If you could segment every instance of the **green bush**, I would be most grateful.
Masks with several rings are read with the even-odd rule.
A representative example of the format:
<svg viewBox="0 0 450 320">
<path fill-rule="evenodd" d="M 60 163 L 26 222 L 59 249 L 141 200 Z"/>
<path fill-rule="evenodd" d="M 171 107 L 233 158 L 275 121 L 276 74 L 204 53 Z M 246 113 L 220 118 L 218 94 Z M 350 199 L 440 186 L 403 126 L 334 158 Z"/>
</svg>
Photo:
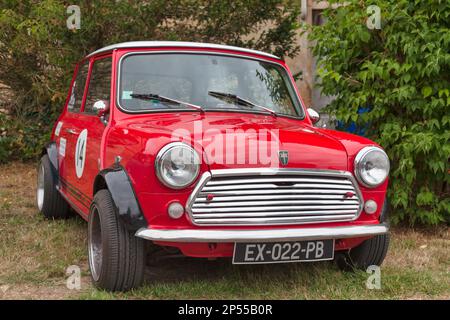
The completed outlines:
<svg viewBox="0 0 450 320">
<path fill-rule="evenodd" d="M 35 160 L 42 150 L 42 146 L 50 140 L 50 127 L 52 124 L 48 123 L 48 120 L 40 116 L 36 116 L 34 119 L 22 118 L 13 118 L 12 116 L 0 113 L 0 163 L 5 163 L 12 159 L 31 160 Z"/>
<path fill-rule="evenodd" d="M 176 40 L 220 43 L 254 48 L 274 53 L 281 56 L 292 56 L 299 50 L 294 41 L 295 31 L 299 27 L 297 22 L 298 10 L 294 1 L 274 0 L 191 0 L 113 1 L 107 0 L 87 1 L 76 1 L 81 10 L 81 29 L 72 31 L 68 30 L 66 22 L 70 15 L 66 11 L 71 1 L 49 0 L 38 1 L 28 0 L 2 0 L 0 4 L 0 81 L 12 89 L 15 98 L 8 108 L 8 119 L 0 114 L 0 120 L 8 133 L 0 138 L 0 161 L 35 158 L 39 153 L 52 124 L 63 106 L 75 63 L 89 52 L 113 43 L 137 40 Z"/>
<path fill-rule="evenodd" d="M 325 10 L 324 15 L 327 23 L 313 28 L 310 39 L 314 41 L 313 53 L 317 56 L 323 93 L 337 97 L 328 107 L 328 111 L 345 123 L 369 124 L 368 136 L 378 142 L 386 149 L 391 161 L 390 185 L 388 195 L 393 209 L 393 222 L 406 221 L 410 223 L 437 224 L 444 221 L 450 222 L 449 172 L 450 140 L 450 2 L 443 0 L 376 0 L 368 2 L 356 0 L 346 0 L 346 5 L 334 10 Z M 381 29 L 369 29 L 365 23 L 372 13 L 367 11 L 368 4 L 380 6 L 381 12 Z M 358 107 L 369 107 L 372 111 L 362 114 L 357 114 Z"/>
</svg>

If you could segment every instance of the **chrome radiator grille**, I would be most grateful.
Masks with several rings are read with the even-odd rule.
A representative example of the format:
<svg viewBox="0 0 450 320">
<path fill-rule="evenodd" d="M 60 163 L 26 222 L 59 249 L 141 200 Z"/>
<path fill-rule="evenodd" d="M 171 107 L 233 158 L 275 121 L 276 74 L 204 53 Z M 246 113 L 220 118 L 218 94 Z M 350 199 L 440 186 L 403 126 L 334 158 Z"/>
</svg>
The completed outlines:
<svg viewBox="0 0 450 320">
<path fill-rule="evenodd" d="M 214 170 L 210 173 L 205 173 L 188 200 L 187 211 L 193 223 L 197 225 L 212 226 L 242 225 L 246 226 L 257 225 L 277 225 L 351 221 L 358 217 L 362 208 L 362 196 L 355 181 L 350 173 L 337 171 L 315 171 L 295 169 L 227 169 L 223 170 Z"/>
</svg>

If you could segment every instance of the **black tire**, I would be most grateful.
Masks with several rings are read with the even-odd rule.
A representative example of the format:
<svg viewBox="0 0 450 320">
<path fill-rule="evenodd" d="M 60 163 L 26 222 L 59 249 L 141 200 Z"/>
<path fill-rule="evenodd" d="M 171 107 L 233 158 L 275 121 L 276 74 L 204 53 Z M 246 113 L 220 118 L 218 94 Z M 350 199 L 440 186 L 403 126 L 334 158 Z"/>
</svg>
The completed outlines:
<svg viewBox="0 0 450 320">
<path fill-rule="evenodd" d="M 385 234 L 379 235 L 365 241 L 358 246 L 349 250 L 348 252 L 338 254 L 336 258 L 336 262 L 340 269 L 345 271 L 362 270 L 366 271 L 368 267 L 372 265 L 380 266 L 384 260 L 389 246 L 390 238 L 390 234 Z"/>
<path fill-rule="evenodd" d="M 44 155 L 39 163 L 38 171 L 36 200 L 39 211 L 48 219 L 66 219 L 73 215 L 68 204 L 56 188 L 57 184 L 57 178 L 49 159 L 48 155 Z"/>
<path fill-rule="evenodd" d="M 115 207 L 110 192 L 104 189 L 97 192 L 92 203 L 88 223 L 88 241 L 89 263 L 92 281 L 96 287 L 111 291 L 127 291 L 138 287 L 143 283 L 145 267 L 145 259 L 144 240 L 138 238 L 121 223 L 117 216 Z M 99 247 L 101 250 L 99 254 Z"/>
</svg>

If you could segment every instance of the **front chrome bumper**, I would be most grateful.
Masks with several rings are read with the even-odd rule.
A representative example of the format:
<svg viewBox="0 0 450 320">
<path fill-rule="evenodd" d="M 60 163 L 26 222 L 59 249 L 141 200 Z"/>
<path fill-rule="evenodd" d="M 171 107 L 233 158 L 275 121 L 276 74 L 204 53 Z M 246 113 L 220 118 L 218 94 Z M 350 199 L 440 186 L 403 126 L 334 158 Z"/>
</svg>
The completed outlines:
<svg viewBox="0 0 450 320">
<path fill-rule="evenodd" d="M 390 230 L 386 224 L 378 224 L 376 225 L 333 227 L 305 228 L 295 228 L 248 230 L 235 230 L 185 229 L 175 230 L 143 228 L 136 231 L 136 236 L 148 240 L 157 241 L 180 242 L 198 242 L 219 243 L 242 242 L 265 242 L 290 241 L 332 239 L 353 238 L 378 235 L 387 233 Z"/>
</svg>

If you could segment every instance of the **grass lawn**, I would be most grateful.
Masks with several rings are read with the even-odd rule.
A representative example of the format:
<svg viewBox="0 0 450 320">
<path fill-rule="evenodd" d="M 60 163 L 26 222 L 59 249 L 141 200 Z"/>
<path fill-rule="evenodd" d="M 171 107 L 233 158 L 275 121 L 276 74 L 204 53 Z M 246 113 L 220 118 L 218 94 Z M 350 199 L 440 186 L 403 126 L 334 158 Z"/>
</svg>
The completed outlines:
<svg viewBox="0 0 450 320">
<path fill-rule="evenodd" d="M 145 286 L 132 292 L 115 294 L 99 291 L 92 287 L 89 276 L 86 247 L 86 223 L 79 217 L 63 221 L 47 221 L 37 214 L 34 197 L 35 191 L 36 171 L 34 165 L 17 163 L 0 166 L 0 299 L 212 299 L 434 299 L 450 299 L 450 240 L 448 227 L 427 231 L 393 229 L 390 250 L 381 270 L 381 290 L 370 290 L 366 288 L 367 273 L 342 273 L 333 263 L 327 262 L 298 264 L 251 266 L 233 266 L 227 259 L 214 261 L 176 257 L 162 257 L 148 261 Z M 66 268 L 72 265 L 80 266 L 82 273 L 81 290 L 69 290 L 66 286 Z"/>
</svg>

